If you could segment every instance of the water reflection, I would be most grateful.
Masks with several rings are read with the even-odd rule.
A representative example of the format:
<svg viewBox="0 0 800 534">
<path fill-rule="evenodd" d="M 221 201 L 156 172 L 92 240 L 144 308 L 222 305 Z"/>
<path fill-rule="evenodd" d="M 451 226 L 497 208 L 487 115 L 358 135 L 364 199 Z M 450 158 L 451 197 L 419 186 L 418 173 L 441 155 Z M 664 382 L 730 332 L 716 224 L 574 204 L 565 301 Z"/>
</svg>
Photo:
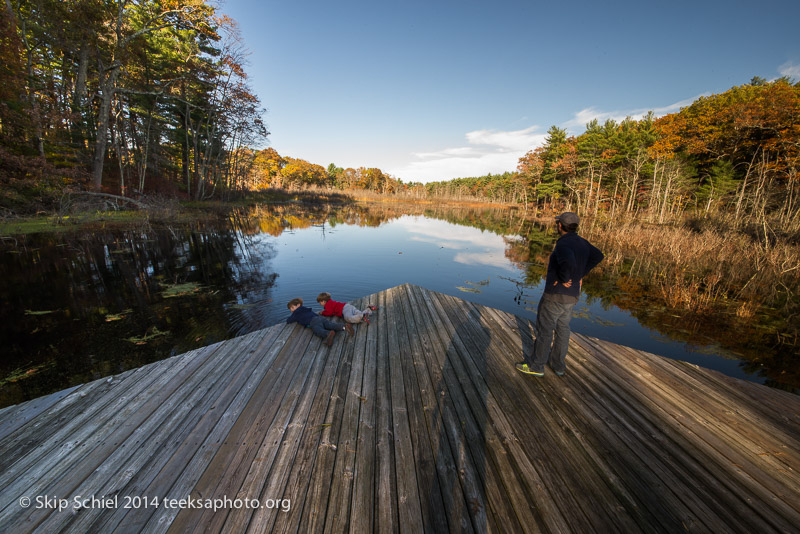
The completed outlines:
<svg viewBox="0 0 800 534">
<path fill-rule="evenodd" d="M 183 226 L 144 226 L 121 231 L 18 238 L 16 243 L 6 240 L 0 253 L 0 339 L 4 354 L 0 368 L 0 406 L 12 404 L 284 321 L 287 301 L 299 295 L 310 302 L 322 290 L 345 302 L 407 282 L 534 319 L 547 260 L 556 237 L 551 228 L 531 223 L 516 209 L 387 204 L 312 205 L 290 204 L 234 209 L 212 222 Z M 642 281 L 607 270 L 586 279 L 584 297 L 576 309 L 573 330 L 791 390 L 799 385 L 797 351 L 769 347 L 780 324 L 752 322 L 742 326 L 727 318 L 725 325 L 703 318 L 690 318 L 666 307 L 643 289 Z"/>
<path fill-rule="evenodd" d="M 11 404 L 135 367 L 230 337 L 239 314 L 234 304 L 250 299 L 251 287 L 261 288 L 260 297 L 265 299 L 278 274 L 262 269 L 263 263 L 273 252 L 267 247 L 254 247 L 240 232 L 210 228 L 143 228 L 115 233 L 98 232 L 84 235 L 35 236 L 24 239 L 19 247 L 3 252 L 0 268 L 0 293 L 6 303 L 0 312 L 0 342 L 4 348 L 0 405 Z"/>
</svg>

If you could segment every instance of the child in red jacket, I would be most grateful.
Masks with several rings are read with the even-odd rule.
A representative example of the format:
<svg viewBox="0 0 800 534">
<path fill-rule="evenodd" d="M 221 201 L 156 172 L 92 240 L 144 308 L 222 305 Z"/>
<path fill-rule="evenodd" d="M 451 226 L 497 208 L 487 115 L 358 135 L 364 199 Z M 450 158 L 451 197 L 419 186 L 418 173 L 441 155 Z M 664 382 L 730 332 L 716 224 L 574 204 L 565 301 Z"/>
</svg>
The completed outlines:
<svg viewBox="0 0 800 534">
<path fill-rule="evenodd" d="M 340 316 L 348 323 L 357 323 L 361 322 L 370 323 L 369 318 L 372 312 L 378 310 L 377 306 L 370 305 L 365 310 L 359 310 L 349 303 L 343 303 L 332 300 L 331 295 L 326 292 L 318 294 L 317 302 L 323 306 L 322 316 Z"/>
<path fill-rule="evenodd" d="M 294 298 L 287 305 L 291 313 L 290 317 L 285 321 L 289 324 L 296 322 L 303 326 L 310 327 L 315 335 L 324 339 L 324 343 L 329 347 L 332 345 L 334 337 L 337 331 L 347 331 L 350 335 L 354 335 L 353 327 L 349 324 L 336 323 L 323 318 L 314 312 L 311 308 L 303 306 L 303 302 L 302 298 Z"/>
</svg>

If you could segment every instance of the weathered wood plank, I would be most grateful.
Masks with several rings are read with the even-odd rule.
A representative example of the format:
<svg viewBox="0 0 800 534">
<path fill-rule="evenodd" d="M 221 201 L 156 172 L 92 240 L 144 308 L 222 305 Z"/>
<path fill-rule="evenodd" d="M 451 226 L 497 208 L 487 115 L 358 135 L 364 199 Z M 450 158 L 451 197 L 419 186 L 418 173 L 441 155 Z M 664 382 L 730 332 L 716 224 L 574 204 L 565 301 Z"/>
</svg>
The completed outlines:
<svg viewBox="0 0 800 534">
<path fill-rule="evenodd" d="M 232 419 L 231 414 L 239 411 L 236 399 L 253 390 L 252 383 L 262 377 L 271 362 L 268 351 L 270 347 L 280 343 L 283 332 L 281 327 L 273 327 L 261 332 L 239 351 L 230 354 L 230 375 L 220 376 L 200 391 L 204 399 L 186 416 L 180 433 L 171 436 L 145 466 L 130 476 L 120 478 L 129 479 L 120 493 L 132 496 L 164 497 L 169 488 L 164 486 L 164 481 L 169 481 L 170 486 L 185 472 L 198 455 L 198 451 L 216 426 L 224 425 L 223 421 Z M 133 530 L 141 529 L 150 518 L 158 514 L 158 509 L 142 507 L 131 509 L 116 509 L 114 513 L 86 525 L 86 530 L 114 531 L 122 522 Z"/>
<path fill-rule="evenodd" d="M 221 417 L 218 412 L 204 417 L 197 429 L 185 440 L 180 449 L 173 454 L 166 466 L 146 488 L 143 495 L 158 495 L 166 498 L 181 499 L 190 495 L 194 487 L 214 458 L 241 414 L 259 388 L 259 386 L 286 345 L 298 333 L 293 325 L 277 325 L 278 333 L 276 340 L 269 345 L 266 352 L 258 355 L 261 359 L 258 368 L 236 392 L 234 399 L 222 412 Z M 180 510 L 160 507 L 150 517 L 142 528 L 142 532 L 167 532 Z"/>
<path fill-rule="evenodd" d="M 787 532 L 800 524 L 800 397 L 577 334 L 571 340 L 567 376 L 537 379 L 520 374 L 513 367 L 533 345 L 531 322 L 513 315 L 406 284 L 355 301 L 359 308 L 373 302 L 381 307 L 370 326 L 358 325 L 356 337 L 340 335 L 329 350 L 307 330 L 283 324 L 124 373 L 0 411 L 0 531 L 251 532 L 612 532 Z M 19 496 L 45 494 L 66 499 L 77 493 L 124 496 L 274 499 L 272 508 L 201 510 L 167 508 L 91 509 L 63 512 L 18 506 Z M 287 511 L 274 507 L 280 498 L 291 505 Z"/>
<path fill-rule="evenodd" d="M 521 361 L 523 340 L 510 338 L 510 332 L 522 332 L 524 337 L 530 335 L 530 328 L 517 318 L 489 308 L 482 308 L 485 317 L 506 326 L 497 328 L 495 336 L 509 347 L 509 352 L 520 355 L 490 369 L 491 374 L 504 372 L 505 378 L 498 376 L 496 380 L 519 385 L 521 377 L 529 387 L 514 390 L 505 388 L 510 396 L 502 402 L 506 409 L 516 403 L 527 408 L 513 417 L 521 440 L 528 445 L 527 451 L 535 452 L 535 462 L 561 513 L 562 517 L 572 524 L 572 529 L 579 529 L 582 524 L 606 525 L 607 530 L 635 530 L 627 513 L 636 518 L 639 513 L 635 498 L 636 491 L 625 488 L 605 461 L 610 452 L 606 446 L 596 450 L 581 443 L 584 432 L 562 416 L 564 408 L 571 405 L 564 396 L 570 389 L 562 388 L 554 399 L 544 393 L 544 382 L 521 375 L 511 367 L 517 361 Z M 636 523 L 643 524 L 645 529 L 659 530 L 660 519 L 638 517 Z M 523 343 L 528 350 L 532 350 L 532 339 Z M 624 506 L 610 506 L 620 497 Z M 608 496 L 610 490 L 617 498 Z M 577 448 L 572 440 L 579 440 Z M 517 375 L 516 380 L 511 377 L 512 373 Z"/>
<path fill-rule="evenodd" d="M 659 389 L 675 403 L 686 406 L 687 411 L 736 449 L 748 453 L 758 464 L 758 470 L 777 471 L 779 480 L 791 487 L 800 487 L 800 474 L 787 470 L 787 466 L 800 464 L 800 441 L 784 431 L 785 426 L 772 423 L 759 410 L 751 409 L 757 405 L 739 402 L 740 397 L 727 388 L 711 388 L 720 382 L 718 374 L 708 370 L 698 373 L 688 373 L 688 367 L 671 365 L 662 357 L 641 357 L 639 353 L 625 347 L 615 346 L 613 350 L 617 354 L 627 358 L 641 370 L 659 376 Z M 800 412 L 800 398 L 785 398 L 781 407 L 786 413 Z M 737 380 L 742 387 L 745 381 Z"/>
<path fill-rule="evenodd" d="M 303 331 L 301 335 L 296 335 L 289 340 L 278 355 L 220 446 L 211 462 L 192 490 L 191 497 L 206 499 L 231 499 L 238 493 L 263 440 L 280 408 L 280 402 L 297 370 L 297 361 L 305 352 L 311 341 L 310 331 Z M 205 509 L 198 511 L 186 508 L 178 514 L 170 528 L 174 532 L 187 532 L 196 531 L 200 525 L 211 527 L 213 531 L 219 531 L 230 509 Z M 296 330 L 301 331 L 300 327 L 295 326 Z"/>
<path fill-rule="evenodd" d="M 330 402 L 328 405 L 320 443 L 312 470 L 312 477 L 301 520 L 296 532 L 323 532 L 328 511 L 329 498 L 333 482 L 333 475 L 338 449 L 344 445 L 340 441 L 340 435 L 345 407 L 345 402 L 349 395 L 349 387 L 352 372 L 354 355 L 353 344 L 338 344 L 338 348 L 343 351 L 342 360 L 334 384 Z"/>
<path fill-rule="evenodd" d="M 10 406 L 0 410 L 0 441 L 26 424 L 61 401 L 80 388 L 82 388 L 86 385 L 82 384 L 45 396 L 27 401 L 15 406 Z M 81 391 L 85 394 L 85 389 Z"/>
<path fill-rule="evenodd" d="M 362 346 L 358 338 L 363 338 L 364 366 L 361 388 L 358 428 L 358 437 L 356 443 L 356 455 L 353 476 L 353 492 L 350 516 L 359 519 L 350 523 L 350 532 L 374 532 L 376 505 L 375 476 L 376 452 L 376 441 L 377 369 L 377 328 L 363 324 L 358 327 L 357 338 L 355 342 L 358 351 Z"/>
<path fill-rule="evenodd" d="M 395 468 L 395 458 L 393 430 L 393 415 L 390 358 L 402 357 L 397 348 L 396 337 L 393 342 L 389 339 L 393 332 L 396 336 L 396 330 L 390 329 L 387 317 L 387 302 L 388 290 L 377 295 L 375 303 L 380 308 L 372 317 L 372 328 L 377 329 L 376 358 L 377 362 L 376 379 L 376 498 L 375 527 L 377 531 L 388 533 L 399 532 L 400 528 L 398 520 L 398 498 L 397 475 Z M 417 525 L 417 532 L 421 531 L 421 525 Z M 407 471 L 410 464 L 405 464 Z M 405 444 L 410 446 L 410 440 Z"/>
<path fill-rule="evenodd" d="M 324 419 L 331 416 L 329 411 L 335 391 L 344 352 L 344 344 L 335 344 L 330 350 L 308 413 L 308 418 L 304 421 L 298 417 L 298 423 L 303 423 L 301 440 L 297 443 L 297 452 L 292 464 L 282 497 L 291 501 L 291 512 L 277 514 L 271 529 L 274 532 L 298 532 L 299 525 L 306 510 L 307 495 L 313 488 L 312 481 L 315 460 L 319 450 L 331 448 L 332 444 L 328 441 L 330 437 L 327 430 L 332 424 Z M 258 526 L 259 522 L 254 522 L 251 527 Z M 257 532 L 253 527 L 251 531 Z"/>
<path fill-rule="evenodd" d="M 239 354 L 245 354 L 256 348 L 265 337 L 261 333 L 240 338 L 240 343 L 227 345 L 221 349 L 219 365 L 202 367 L 198 372 L 201 386 L 187 382 L 186 386 L 172 394 L 149 418 L 147 422 L 141 425 L 76 488 L 72 490 L 72 494 L 140 497 L 144 494 L 133 491 L 129 484 L 134 477 L 145 478 L 160 471 L 170 454 L 198 424 L 198 420 L 215 404 L 223 400 L 226 385 L 244 377 L 241 372 L 244 360 L 244 368 L 251 372 L 257 362 L 257 358 L 235 357 Z M 45 531 L 59 531 L 67 525 L 73 529 L 86 531 L 90 529 L 90 525 L 104 521 L 106 515 L 109 520 L 116 510 L 89 507 L 72 514 L 51 514 L 39 527 Z M 55 488 L 49 491 L 63 495 L 64 489 Z M 159 451 L 159 455 L 153 455 L 153 450 Z"/>
<path fill-rule="evenodd" d="M 681 428 L 680 437 L 689 442 L 695 449 L 693 456 L 697 458 L 703 458 L 705 468 L 719 470 L 717 477 L 720 481 L 726 481 L 732 493 L 740 493 L 745 501 L 759 498 L 764 509 L 753 510 L 763 515 L 764 519 L 782 529 L 788 528 L 788 525 L 800 523 L 800 518 L 796 509 L 785 503 L 786 495 L 786 488 L 778 483 L 775 477 L 770 475 L 754 466 L 756 459 L 725 443 L 724 436 L 720 433 L 712 431 L 704 422 L 698 419 L 696 411 L 681 402 L 676 402 L 663 392 L 661 383 L 647 383 L 639 381 L 626 381 L 629 390 L 638 393 L 637 398 L 641 405 L 650 406 L 652 413 L 662 413 L 666 421 L 679 421 Z M 600 361 L 610 361 L 611 356 L 605 350 L 589 340 L 594 349 L 593 355 Z M 620 366 L 612 379 L 629 378 L 630 374 L 626 369 Z M 731 471 L 731 466 L 735 466 L 735 471 Z M 794 500 L 798 495 L 794 490 Z"/>
<path fill-rule="evenodd" d="M 73 424 L 63 425 L 72 431 L 71 435 L 60 430 L 56 433 L 64 436 L 64 443 L 60 444 L 54 440 L 47 441 L 28 457 L 25 462 L 18 462 L 1 476 L 16 477 L 7 485 L 2 495 L 8 498 L 12 503 L 2 502 L 6 507 L 0 515 L 0 523 L 8 522 L 11 516 L 21 513 L 18 520 L 29 525 L 35 525 L 49 512 L 46 508 L 19 510 L 15 501 L 24 494 L 48 495 L 48 488 L 63 478 L 71 485 L 75 485 L 99 465 L 129 436 L 148 419 L 154 410 L 202 366 L 208 360 L 202 357 L 180 360 L 150 383 L 144 379 L 122 396 L 105 405 L 102 413 L 91 420 L 77 427 Z M 180 379 L 174 379 L 178 370 L 184 371 Z M 33 457 L 46 459 L 34 463 Z"/>
<path fill-rule="evenodd" d="M 386 314 L 391 316 L 392 320 L 388 322 L 390 346 L 390 377 L 393 429 L 395 441 L 398 508 L 401 532 L 446 532 L 448 528 L 447 514 L 443 500 L 437 464 L 424 412 L 429 408 L 424 405 L 416 371 L 416 366 L 421 358 L 417 344 L 410 339 L 404 286 L 391 289 L 387 304 Z"/>
<path fill-rule="evenodd" d="M 309 374 L 309 385 L 303 389 L 295 411 L 280 444 L 276 448 L 278 453 L 268 477 L 263 482 L 263 487 L 260 491 L 261 500 L 272 499 L 288 500 L 292 509 L 288 512 L 276 507 L 265 507 L 255 511 L 246 527 L 249 532 L 257 533 L 271 531 L 278 517 L 292 513 L 296 516 L 302 513 L 302 501 L 299 497 L 305 494 L 304 484 L 308 483 L 308 475 L 298 478 L 302 469 L 310 469 L 308 456 L 303 456 L 304 452 L 314 455 L 320 434 L 318 424 L 324 411 L 320 409 L 315 417 L 312 409 L 320 404 L 323 398 L 320 394 L 329 398 L 330 388 L 341 351 L 327 348 L 321 343 L 317 349 L 313 367 Z M 231 523 L 226 523 L 225 530 L 231 532 L 240 532 L 244 531 Z"/>
<path fill-rule="evenodd" d="M 191 372 L 185 380 L 175 380 L 159 384 L 161 389 L 147 391 L 142 400 L 131 398 L 129 404 L 135 407 L 113 419 L 107 428 L 92 429 L 91 438 L 83 445 L 80 459 L 63 460 L 71 465 L 66 475 L 55 479 L 38 494 L 63 496 L 82 495 L 98 495 L 99 486 L 109 475 L 108 470 L 117 471 L 120 464 L 128 463 L 131 455 L 136 453 L 142 443 L 147 443 L 152 433 L 160 428 L 176 413 L 180 414 L 192 403 L 186 399 L 197 390 L 197 385 L 216 368 L 216 364 L 230 365 L 224 355 L 224 346 L 213 360 L 207 360 Z M 12 525 L 12 529 L 24 529 L 37 524 L 50 514 L 54 522 L 65 519 L 66 514 L 57 518 L 51 515 L 53 510 L 43 508 L 31 510 Z M 147 456 L 140 454 L 143 459 Z M 89 509 L 90 514 L 95 510 Z"/>
<path fill-rule="evenodd" d="M 9 447 L 9 453 L 0 459 L 0 472 L 18 460 L 19 456 L 28 454 L 30 443 L 53 441 L 52 428 L 58 428 L 61 433 L 70 432 L 69 428 L 78 428 L 87 420 L 98 423 L 98 417 L 102 417 L 104 410 L 111 414 L 114 410 L 106 410 L 108 404 L 127 396 L 135 396 L 136 388 L 141 388 L 144 381 L 156 379 L 163 372 L 180 372 L 180 367 L 175 367 L 176 359 L 185 360 L 189 358 L 206 358 L 215 352 L 220 345 L 216 344 L 191 351 L 183 355 L 177 356 L 106 378 L 94 381 L 79 388 L 36 418 L 32 424 L 23 426 L 0 441 L 0 447 Z M 10 439 L 18 445 L 14 448 L 4 439 Z"/>
<path fill-rule="evenodd" d="M 737 413 L 744 412 L 752 415 L 751 421 L 760 425 L 767 425 L 771 428 L 777 428 L 791 437 L 794 441 L 800 441 L 800 396 L 792 393 L 771 388 L 767 388 L 760 384 L 736 379 L 700 367 L 686 362 L 662 358 L 664 365 L 669 365 L 679 368 L 686 373 L 697 377 L 708 384 L 709 391 L 723 395 L 727 395 L 729 399 L 728 406 Z"/>
<path fill-rule="evenodd" d="M 453 452 L 449 440 L 449 433 L 445 428 L 448 424 L 453 425 L 452 416 L 446 423 L 444 414 L 439 399 L 440 393 L 435 376 L 431 374 L 424 356 L 433 350 L 427 335 L 422 335 L 423 330 L 419 316 L 420 310 L 412 296 L 410 286 L 404 284 L 402 299 L 405 323 L 410 341 L 413 366 L 419 387 L 422 409 L 428 431 L 429 446 L 433 454 L 436 470 L 439 477 L 438 485 L 448 526 L 450 532 L 473 532 L 474 528 L 458 472 L 457 457 Z M 439 510 L 428 509 L 428 516 L 438 514 Z M 430 481 L 429 474 L 426 480 Z"/>
<path fill-rule="evenodd" d="M 301 399 L 310 399 L 312 395 L 303 395 L 307 383 L 315 383 L 329 349 L 315 339 L 296 362 L 297 369 L 282 397 L 274 401 L 280 405 L 260 445 L 253 461 L 249 466 L 245 465 L 248 470 L 234 498 L 241 499 L 256 499 L 262 506 L 267 499 L 275 499 L 282 488 L 282 480 L 287 468 L 287 463 L 293 455 L 287 447 L 282 448 L 281 444 L 286 437 L 292 438 L 291 422 L 297 408 L 302 410 Z M 250 507 L 227 510 L 227 517 L 219 514 L 218 529 L 213 522 L 205 527 L 215 531 L 238 533 L 243 532 L 250 526 L 257 532 L 262 532 L 265 528 L 250 524 L 256 509 Z M 266 492 L 264 487 L 267 480 L 272 481 Z"/>
<path fill-rule="evenodd" d="M 535 432 L 535 425 L 529 428 L 528 424 L 536 415 L 520 401 L 526 397 L 514 385 L 524 379 L 512 367 L 515 361 L 507 356 L 512 352 L 498 338 L 497 323 L 492 322 L 483 308 L 469 305 L 452 297 L 439 295 L 440 299 L 447 301 L 454 307 L 461 306 L 468 320 L 461 329 L 458 341 L 463 347 L 463 364 L 472 374 L 483 373 L 491 393 L 486 402 L 487 415 L 497 436 L 492 436 L 498 447 L 504 446 L 506 451 L 498 451 L 495 460 L 499 464 L 504 485 L 513 496 L 512 501 L 521 524 L 529 530 L 536 530 L 568 531 L 569 526 L 552 492 L 565 485 L 561 480 L 552 477 L 545 479 L 551 472 L 560 470 L 552 455 L 548 456 L 541 436 Z M 523 449 L 520 442 L 520 431 L 530 432 L 530 439 L 524 442 L 529 445 Z M 579 508 L 577 503 L 571 500 L 561 505 L 573 513 Z M 532 462 L 537 458 L 542 458 L 550 468 L 544 467 L 536 468 Z M 528 455 L 534 445 L 544 450 L 537 452 L 532 460 Z M 482 353 L 484 357 L 478 357 L 479 370 L 472 355 Z M 537 512 L 533 518 L 531 507 Z"/>
<path fill-rule="evenodd" d="M 480 369 L 469 377 L 459 353 L 459 347 L 464 350 L 459 335 L 466 335 L 463 311 L 456 309 L 444 310 L 434 304 L 429 293 L 416 287 L 412 289 L 420 310 L 430 318 L 430 325 L 436 325 L 431 330 L 431 340 L 436 348 L 430 355 L 429 364 L 446 391 L 445 398 L 451 400 L 458 426 L 458 434 L 453 434 L 454 440 L 459 440 L 464 451 L 464 462 L 460 467 L 464 474 L 473 473 L 474 481 L 464 476 L 465 488 L 474 485 L 474 493 L 470 494 L 466 492 L 470 508 L 473 512 L 473 522 L 477 530 L 519 531 L 522 526 L 504 491 L 501 479 L 492 460 L 495 452 L 490 445 L 499 443 L 486 413 L 489 394 L 487 385 L 484 378 L 487 364 L 485 346 L 478 347 L 474 356 Z M 452 315 L 460 318 L 455 325 L 449 321 Z M 527 507 L 523 505 L 519 513 L 529 514 Z"/>
<path fill-rule="evenodd" d="M 535 492 L 529 494 L 528 499 L 539 504 L 542 521 L 549 525 L 549 529 L 564 530 L 564 525 L 557 524 L 564 517 L 581 509 L 580 505 L 568 501 L 557 504 L 562 497 L 558 496 L 556 487 L 570 488 L 570 493 L 585 492 L 592 495 L 591 499 L 598 499 L 606 489 L 597 481 L 586 475 L 587 465 L 576 464 L 576 459 L 564 458 L 559 445 L 549 440 L 546 429 L 540 428 L 549 425 L 542 421 L 545 408 L 533 410 L 529 407 L 520 410 L 516 409 L 516 405 L 526 406 L 527 402 L 519 402 L 529 394 L 518 386 L 530 383 L 530 378 L 519 374 L 512 366 L 519 358 L 509 358 L 507 354 L 521 351 L 514 346 L 511 350 L 504 348 L 499 337 L 501 330 L 495 330 L 495 324 L 487 316 L 486 308 L 474 307 L 473 313 L 485 322 L 483 327 L 463 331 L 468 335 L 478 335 L 490 333 L 495 342 L 484 342 L 490 362 L 484 371 L 491 384 L 503 384 L 492 388 L 495 395 L 508 396 L 502 399 L 504 410 L 498 410 L 491 416 L 498 428 L 505 428 L 505 434 L 498 440 L 508 444 L 514 444 L 516 432 L 529 432 L 533 433 L 524 443 L 538 443 L 538 449 L 533 457 L 542 461 L 541 471 L 561 473 L 562 480 L 552 478 L 546 483 L 538 479 L 526 485 L 530 488 L 536 488 Z M 595 523 L 602 524 L 606 521 L 608 528 L 625 530 L 626 518 L 624 514 L 614 514 L 612 519 L 606 510 L 595 509 L 590 512 Z M 537 471 L 520 450 L 511 456 L 515 462 L 530 465 L 521 470 L 529 476 L 537 476 Z M 521 510 L 525 503 L 518 496 L 516 508 Z M 584 473 L 579 480 L 570 479 L 577 473 Z M 496 406 L 500 401 L 490 403 L 490 407 Z M 569 514 L 563 512 L 568 509 L 574 510 Z M 512 419 L 507 421 L 505 413 Z M 561 506 L 561 512 L 554 512 Z M 564 467 L 558 467 L 562 462 Z"/>
<path fill-rule="evenodd" d="M 636 517 L 643 528 L 668 532 L 680 529 L 691 531 L 704 531 L 711 516 L 700 486 L 674 491 L 676 478 L 674 466 L 661 462 L 660 452 L 669 450 L 672 445 L 668 440 L 662 438 L 661 425 L 657 423 L 652 424 L 636 411 L 628 411 L 631 405 L 607 384 L 608 379 L 598 370 L 584 380 L 583 374 L 570 375 L 566 382 L 570 382 L 569 404 L 564 407 L 565 418 L 572 425 L 582 428 L 581 439 L 586 451 L 598 451 L 603 454 L 596 461 L 614 489 L 636 496 L 634 502 L 627 509 L 647 512 Z M 607 401 L 598 406 L 594 402 L 584 403 L 584 399 L 594 399 L 598 392 L 606 396 Z M 631 418 L 621 425 L 616 422 L 622 413 Z M 644 447 L 631 447 L 631 444 L 638 444 L 640 439 L 650 442 Z M 572 368 L 577 368 L 581 364 L 573 362 Z M 552 384 L 545 387 L 553 388 Z"/>
<path fill-rule="evenodd" d="M 655 505 L 653 501 L 669 503 L 674 517 L 674 527 L 695 531 L 719 530 L 718 514 L 728 509 L 727 516 L 736 514 L 742 503 L 737 503 L 718 494 L 719 486 L 715 487 L 715 479 L 706 476 L 704 465 L 684 452 L 684 447 L 674 441 L 670 433 L 671 422 L 641 410 L 639 400 L 627 396 L 625 392 L 616 390 L 607 378 L 598 378 L 594 370 L 589 370 L 590 362 L 582 360 L 575 362 L 575 367 L 587 366 L 587 373 L 576 373 L 575 379 L 584 389 L 589 399 L 601 394 L 612 400 L 608 404 L 587 403 L 586 408 L 592 412 L 600 423 L 590 435 L 596 437 L 598 443 L 610 443 L 622 452 L 615 457 L 608 457 L 609 463 L 622 478 L 629 483 L 641 479 L 645 484 L 637 492 L 643 510 L 651 510 Z M 766 525 L 762 525 L 757 531 L 763 531 Z M 742 527 L 744 531 L 752 531 L 747 528 Z"/>
<path fill-rule="evenodd" d="M 349 345 L 349 350 L 353 350 L 352 366 L 344 402 L 344 410 L 338 436 L 336 454 L 324 528 L 325 533 L 336 533 L 348 531 L 350 527 L 350 511 L 352 502 L 354 477 L 357 449 L 359 415 L 364 401 L 363 392 L 363 381 L 365 365 L 365 352 L 364 345 L 367 338 L 363 334 L 356 338 L 356 342 Z M 364 520 L 371 521 L 371 514 Z"/>
<path fill-rule="evenodd" d="M 76 430 L 84 426 L 87 421 L 98 425 L 111 416 L 120 405 L 120 399 L 136 395 L 153 380 L 157 379 L 158 373 L 152 373 L 149 368 L 140 368 L 125 374 L 131 376 L 131 381 L 114 377 L 98 380 L 68 396 L 38 417 L 8 435 L 0 442 L 0 446 L 8 452 L 0 460 L 0 484 L 5 484 L 42 458 L 51 454 L 51 449 L 67 441 L 67 436 L 74 436 Z M 168 370 L 172 363 L 164 361 L 153 365 L 158 369 Z M 173 370 L 179 373 L 180 365 Z"/>
</svg>

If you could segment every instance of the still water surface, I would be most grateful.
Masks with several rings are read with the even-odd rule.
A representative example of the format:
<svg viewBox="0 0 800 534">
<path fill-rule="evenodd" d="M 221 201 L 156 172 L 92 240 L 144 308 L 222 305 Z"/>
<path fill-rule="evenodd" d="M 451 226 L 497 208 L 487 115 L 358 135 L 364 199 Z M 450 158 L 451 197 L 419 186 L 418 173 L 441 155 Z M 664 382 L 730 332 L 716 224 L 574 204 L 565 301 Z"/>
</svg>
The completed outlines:
<svg viewBox="0 0 800 534">
<path fill-rule="evenodd" d="M 313 208 L 282 206 L 233 212 L 220 221 L 184 227 L 150 227 L 82 235 L 32 236 L 13 242 L 6 240 L 0 261 L 0 294 L 6 303 L 0 312 L 0 341 L 4 354 L 0 370 L 0 408 L 281 322 L 288 316 L 286 302 L 297 296 L 319 311 L 315 298 L 320 291 L 330 292 L 335 300 L 350 301 L 406 282 L 533 319 L 543 286 L 540 274 L 556 236 L 543 230 L 547 242 L 533 245 L 520 235 L 521 224 L 510 211 L 476 212 L 449 212 L 377 207 Z M 573 331 L 707 367 L 735 377 L 765 383 L 762 373 L 712 342 L 698 347 L 642 325 L 631 313 L 584 292 L 572 322 Z M 529 254 L 537 246 L 541 254 Z M 585 288 L 592 293 L 590 279 Z"/>
</svg>

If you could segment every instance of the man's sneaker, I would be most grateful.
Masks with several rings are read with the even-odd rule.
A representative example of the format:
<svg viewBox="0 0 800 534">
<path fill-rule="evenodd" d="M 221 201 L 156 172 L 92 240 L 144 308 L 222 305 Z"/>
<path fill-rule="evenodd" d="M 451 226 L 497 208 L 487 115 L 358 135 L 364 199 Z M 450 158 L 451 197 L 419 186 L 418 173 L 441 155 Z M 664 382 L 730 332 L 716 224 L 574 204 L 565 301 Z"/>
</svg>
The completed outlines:
<svg viewBox="0 0 800 534">
<path fill-rule="evenodd" d="M 521 372 L 525 374 L 529 374 L 538 377 L 543 377 L 545 373 L 535 371 L 526 364 L 528 363 L 516 363 L 516 369 Z"/>
<path fill-rule="evenodd" d="M 346 323 L 344 327 L 344 328 L 351 336 L 354 335 L 354 330 L 352 326 L 348 323 Z"/>
</svg>

